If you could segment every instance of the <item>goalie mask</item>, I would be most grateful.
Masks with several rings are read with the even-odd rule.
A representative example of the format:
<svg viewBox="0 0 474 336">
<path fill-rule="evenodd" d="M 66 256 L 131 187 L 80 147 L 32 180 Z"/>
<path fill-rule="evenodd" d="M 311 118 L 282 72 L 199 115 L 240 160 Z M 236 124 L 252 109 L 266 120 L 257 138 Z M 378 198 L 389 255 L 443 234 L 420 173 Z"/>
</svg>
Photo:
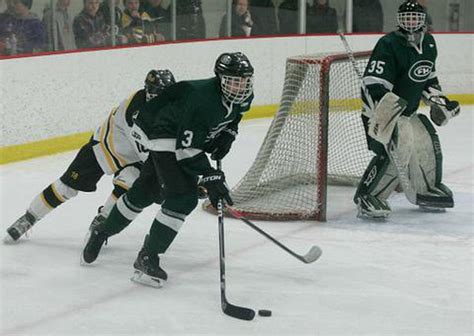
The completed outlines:
<svg viewBox="0 0 474 336">
<path fill-rule="evenodd" d="M 150 70 L 146 77 L 145 82 L 146 101 L 150 100 L 157 96 L 163 89 L 176 83 L 174 76 L 170 70 Z"/>
<path fill-rule="evenodd" d="M 234 104 L 239 104 L 243 102 L 251 96 L 253 92 L 253 78 L 254 70 L 248 58 L 242 52 L 237 52 L 233 53 L 225 53 L 220 55 L 216 61 L 214 71 L 220 82 L 221 90 L 222 94 L 227 101 Z"/>
<path fill-rule="evenodd" d="M 426 13 L 424 8 L 414 0 L 409 0 L 400 5 L 397 15 L 397 19 L 399 30 L 407 37 L 408 41 L 414 43 L 418 44 L 422 40 L 426 27 Z"/>
</svg>

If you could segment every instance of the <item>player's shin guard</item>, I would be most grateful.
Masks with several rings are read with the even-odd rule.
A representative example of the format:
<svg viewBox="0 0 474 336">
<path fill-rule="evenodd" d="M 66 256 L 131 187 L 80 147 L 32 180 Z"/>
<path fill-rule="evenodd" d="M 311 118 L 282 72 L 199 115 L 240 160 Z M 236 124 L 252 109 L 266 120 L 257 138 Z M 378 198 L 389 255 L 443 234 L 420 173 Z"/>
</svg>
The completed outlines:
<svg viewBox="0 0 474 336">
<path fill-rule="evenodd" d="M 47 187 L 38 195 L 34 198 L 25 214 L 13 223 L 7 230 L 8 235 L 4 241 L 7 242 L 17 240 L 31 229 L 34 224 L 58 206 L 77 195 L 78 191 L 66 185 L 59 179 Z"/>
<path fill-rule="evenodd" d="M 412 128 L 417 140 L 414 147 L 414 152 L 411 158 L 409 166 L 410 170 L 410 180 L 414 188 L 417 192 L 416 204 L 426 209 L 442 209 L 454 207 L 453 192 L 441 182 L 442 178 L 442 154 L 440 142 L 435 130 L 431 123 L 425 115 L 417 115 L 411 120 Z"/>
<path fill-rule="evenodd" d="M 358 212 L 358 217 L 366 218 L 381 219 L 388 217 L 391 212 L 391 209 L 387 201 L 387 199 L 392 192 L 396 187 L 398 183 L 398 178 L 396 170 L 394 166 L 390 161 L 388 157 L 384 155 L 378 155 L 371 160 L 360 182 L 353 200 L 357 206 Z"/>
</svg>

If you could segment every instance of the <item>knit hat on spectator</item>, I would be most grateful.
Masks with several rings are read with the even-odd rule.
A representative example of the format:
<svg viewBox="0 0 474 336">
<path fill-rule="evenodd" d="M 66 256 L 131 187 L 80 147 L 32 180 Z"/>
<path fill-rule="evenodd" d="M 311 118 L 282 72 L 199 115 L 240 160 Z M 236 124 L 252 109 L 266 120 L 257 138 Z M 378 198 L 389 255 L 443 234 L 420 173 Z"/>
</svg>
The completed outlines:
<svg viewBox="0 0 474 336">
<path fill-rule="evenodd" d="M 29 9 L 31 9 L 32 5 L 32 1 L 34 0 L 20 0 L 20 1 L 23 5 Z"/>
</svg>

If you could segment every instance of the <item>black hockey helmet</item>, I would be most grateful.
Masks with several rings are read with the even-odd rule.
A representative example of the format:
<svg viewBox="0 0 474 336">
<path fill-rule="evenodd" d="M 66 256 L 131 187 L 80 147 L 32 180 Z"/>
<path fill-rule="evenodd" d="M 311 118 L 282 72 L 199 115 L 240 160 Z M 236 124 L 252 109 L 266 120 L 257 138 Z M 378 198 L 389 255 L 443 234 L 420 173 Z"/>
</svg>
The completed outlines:
<svg viewBox="0 0 474 336">
<path fill-rule="evenodd" d="M 145 80 L 145 84 L 146 100 L 148 101 L 157 96 L 163 89 L 176 83 L 174 76 L 171 71 L 167 69 L 165 70 L 153 70 L 155 69 L 149 71 L 147 75 Z"/>
<path fill-rule="evenodd" d="M 214 69 L 215 74 L 220 80 L 222 93 L 226 100 L 232 103 L 241 103 L 251 96 L 253 92 L 253 79 L 254 69 L 246 55 L 240 52 L 235 52 L 231 53 L 223 53 L 217 58 Z"/>
<path fill-rule="evenodd" d="M 398 9 L 397 18 L 398 26 L 402 32 L 410 34 L 424 30 L 426 22 L 426 12 L 423 6 L 419 4 L 414 0 L 408 0 L 401 4 Z"/>
</svg>

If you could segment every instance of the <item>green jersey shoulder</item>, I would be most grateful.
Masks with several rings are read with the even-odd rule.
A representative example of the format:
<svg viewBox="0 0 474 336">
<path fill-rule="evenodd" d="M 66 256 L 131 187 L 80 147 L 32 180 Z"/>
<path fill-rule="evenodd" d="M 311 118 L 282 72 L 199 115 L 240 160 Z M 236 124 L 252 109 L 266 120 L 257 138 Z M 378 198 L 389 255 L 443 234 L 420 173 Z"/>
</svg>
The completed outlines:
<svg viewBox="0 0 474 336">
<path fill-rule="evenodd" d="M 241 104 L 233 104 L 227 103 L 220 93 L 220 81 L 215 77 L 209 79 L 179 82 L 166 89 L 157 97 L 150 101 L 137 111 L 134 117 L 135 127 L 133 136 L 149 150 L 154 151 L 172 151 L 176 153 L 177 161 L 186 164 L 190 162 L 200 162 L 193 168 L 193 173 L 199 174 L 210 166 L 204 152 L 207 145 L 222 131 L 228 127 L 235 127 L 240 121 L 243 114 L 249 110 L 254 96 L 252 96 Z"/>
</svg>

